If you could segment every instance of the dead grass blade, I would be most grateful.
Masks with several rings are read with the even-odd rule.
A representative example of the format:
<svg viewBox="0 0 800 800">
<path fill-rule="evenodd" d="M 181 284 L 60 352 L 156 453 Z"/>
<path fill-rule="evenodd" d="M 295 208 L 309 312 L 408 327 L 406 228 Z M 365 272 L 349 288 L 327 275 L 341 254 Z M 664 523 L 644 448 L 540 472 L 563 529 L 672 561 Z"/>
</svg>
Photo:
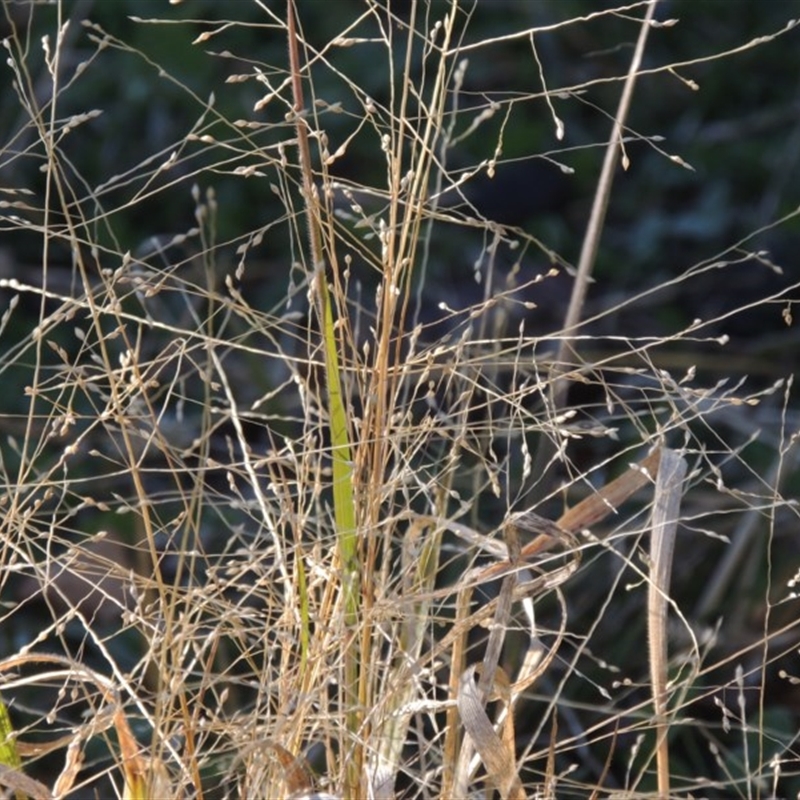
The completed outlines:
<svg viewBox="0 0 800 800">
<path fill-rule="evenodd" d="M 509 707 L 511 694 L 508 678 L 502 669 L 497 668 L 487 694 L 481 685 L 485 683 L 480 665 L 472 665 L 460 676 L 458 698 L 458 709 L 466 734 L 474 745 L 486 770 L 489 781 L 498 791 L 503 800 L 525 800 L 526 795 L 519 777 L 516 764 L 513 716 Z M 485 710 L 486 701 L 499 700 L 506 714 L 502 726 L 502 735 L 498 736 Z M 466 796 L 467 787 L 457 778 L 456 788 Z"/>
<path fill-rule="evenodd" d="M 688 467 L 686 459 L 679 453 L 666 447 L 662 447 L 654 493 L 650 555 L 650 577 L 648 585 L 647 626 L 656 738 L 656 753 L 659 796 L 666 798 L 670 795 L 668 697 L 668 676 L 667 617 L 669 601 L 670 579 L 673 563 L 675 541 L 681 508 L 681 500 L 684 490 L 684 481 Z"/>
</svg>

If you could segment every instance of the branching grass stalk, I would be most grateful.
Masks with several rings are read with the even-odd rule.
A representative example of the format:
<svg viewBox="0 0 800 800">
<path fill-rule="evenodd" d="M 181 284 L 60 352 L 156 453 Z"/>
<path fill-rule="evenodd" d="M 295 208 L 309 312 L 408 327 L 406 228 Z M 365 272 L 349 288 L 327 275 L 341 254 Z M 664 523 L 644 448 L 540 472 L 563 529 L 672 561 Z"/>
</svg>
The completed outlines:
<svg viewBox="0 0 800 800">
<path fill-rule="evenodd" d="M 112 358 L 101 323 L 109 312 L 97 305 L 83 253 L 81 230 L 90 228 L 82 216 L 75 218 L 75 210 L 80 204 L 73 203 L 72 190 L 63 166 L 61 153 L 55 136 L 56 94 L 54 92 L 50 120 L 46 127 L 42 126 L 40 114 L 36 111 L 33 115 L 36 124 L 40 126 L 39 135 L 47 154 L 47 195 L 46 210 L 50 208 L 49 198 L 52 192 L 57 198 L 66 226 L 66 235 L 74 253 L 75 263 L 85 292 L 105 374 L 108 378 L 110 399 L 108 412 L 118 423 L 129 471 L 138 501 L 138 510 L 152 565 L 159 563 L 154 525 L 148 494 L 143 483 L 140 467 L 141 458 L 131 438 L 131 421 L 124 415 L 126 388 L 119 384 Z M 182 684 L 177 678 L 181 669 L 179 655 L 172 650 L 172 642 L 179 637 L 175 632 L 179 622 L 176 603 L 156 568 L 153 580 L 165 630 L 157 655 L 159 688 L 168 687 L 173 690 Z M 173 702 L 180 708 L 184 720 L 189 752 L 188 767 L 197 785 L 201 785 L 198 763 L 191 743 L 193 731 L 192 718 L 185 693 L 179 689 L 168 696 L 159 690 L 158 702 L 164 704 L 161 712 L 166 717 Z M 144 390 L 146 383 L 136 363 L 131 363 L 132 375 L 152 418 L 157 417 Z M 49 226 L 45 224 L 43 242 L 45 265 L 44 281 L 47 286 L 48 243 L 50 239 Z M 57 87 L 59 47 L 56 49 L 48 68 Z M 35 388 L 31 393 L 29 422 L 34 419 L 37 394 Z M 134 348 L 119 324 L 128 353 L 134 353 Z M 41 318 L 46 317 L 43 304 Z M 122 323 L 113 309 L 117 322 Z M 158 735 L 154 730 L 154 745 Z M 31 92 L 31 103 L 36 96 Z"/>
<path fill-rule="evenodd" d="M 363 751 L 360 741 L 363 712 L 360 702 L 359 684 L 362 670 L 362 656 L 358 631 L 361 602 L 361 578 L 362 568 L 359 557 L 358 530 L 353 481 L 354 477 L 348 419 L 342 391 L 339 352 L 341 346 L 337 338 L 332 304 L 328 286 L 322 240 L 322 223 L 317 190 L 314 184 L 308 134 L 303 116 L 304 108 L 298 38 L 295 25 L 295 8 L 293 0 L 288 0 L 287 9 L 288 40 L 300 163 L 312 268 L 311 282 L 317 296 L 319 319 L 322 331 L 331 444 L 334 508 L 344 609 L 345 639 L 343 646 L 344 674 L 342 699 L 351 740 L 347 752 L 341 754 L 346 761 L 344 792 L 346 796 L 358 796 L 363 790 L 361 782 Z M 307 598 L 301 598 L 304 617 L 307 625 Z M 306 585 L 302 576 L 299 582 L 301 590 Z"/>
<path fill-rule="evenodd" d="M 192 742 L 194 730 L 188 698 L 182 688 L 180 654 L 174 650 L 174 642 L 181 638 L 180 604 L 157 568 L 152 569 L 160 561 L 156 541 L 157 525 L 153 518 L 152 508 L 142 475 L 141 465 L 144 455 L 138 453 L 131 434 L 132 421 L 124 414 L 126 388 L 118 381 L 101 325 L 106 311 L 97 306 L 90 288 L 89 274 L 79 244 L 81 240 L 67 200 L 68 186 L 63 178 L 58 149 L 54 145 L 49 154 L 49 167 L 58 195 L 76 257 L 76 261 L 86 292 L 91 312 L 91 320 L 95 331 L 109 384 L 110 396 L 109 412 L 118 424 L 130 475 L 136 494 L 140 522 L 147 548 L 153 576 L 148 593 L 157 604 L 165 633 L 156 647 L 157 703 L 160 707 L 157 716 L 169 717 L 173 704 L 180 709 L 188 744 L 188 767 L 196 784 L 201 785 L 199 766 Z M 152 419 L 158 417 L 144 389 L 146 382 L 139 369 L 139 365 L 134 361 L 131 365 L 132 375 Z M 123 331 L 122 335 L 129 353 L 135 352 Z M 153 730 L 153 745 L 157 748 L 158 732 Z M 189 501 L 185 496 L 182 501 L 187 508 Z M 189 525 L 192 515 L 187 515 Z"/>
<path fill-rule="evenodd" d="M 605 156 L 582 246 L 569 304 L 561 331 L 550 387 L 550 413 L 555 417 L 560 413 L 565 404 L 569 383 L 567 359 L 574 360 L 576 356 L 571 337 L 575 335 L 581 316 L 592 271 L 594 267 L 614 179 L 614 174 L 621 155 L 624 155 L 623 166 L 627 169 L 627 157 L 624 153 L 623 136 L 627 118 L 645 47 L 656 9 L 659 0 L 651 0 L 641 25 L 638 39 L 623 88 L 609 140 L 605 150 Z M 555 449 L 551 440 L 543 435 L 537 449 L 534 464 L 534 475 L 542 477 L 538 490 L 538 496 L 543 498 L 549 491 L 549 482 L 546 478 Z"/>
</svg>

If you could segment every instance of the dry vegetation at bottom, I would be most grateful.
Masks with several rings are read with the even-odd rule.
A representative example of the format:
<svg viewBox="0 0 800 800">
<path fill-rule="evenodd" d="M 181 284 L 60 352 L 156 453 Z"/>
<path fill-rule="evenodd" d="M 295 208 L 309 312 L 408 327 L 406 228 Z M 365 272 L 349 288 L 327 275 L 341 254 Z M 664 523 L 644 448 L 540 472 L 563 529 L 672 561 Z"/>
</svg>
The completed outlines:
<svg viewBox="0 0 800 800">
<path fill-rule="evenodd" d="M 665 142 L 632 129 L 629 116 L 652 81 L 690 70 L 695 61 L 642 61 L 652 36 L 681 36 L 656 2 L 565 17 L 554 4 L 509 12 L 512 28 L 496 28 L 465 2 L 345 5 L 333 32 L 316 22 L 317 5 L 225 4 L 226 21 L 206 4 L 157 19 L 128 19 L 127 38 L 110 24 L 78 19 L 82 4 L 5 3 L 8 62 L 18 117 L 3 143 L 2 356 L 2 620 L 0 784 L 19 797 L 289 797 L 440 798 L 784 796 L 798 791 L 795 563 L 797 453 L 792 377 L 764 367 L 775 346 L 732 356 L 726 327 L 761 311 L 791 332 L 798 282 L 759 244 L 766 234 L 796 227 L 796 209 L 667 275 L 620 292 L 609 275 L 591 281 L 615 175 L 634 168 L 643 146 L 677 171 L 690 165 Z M 569 174 L 570 132 L 592 102 L 611 136 L 573 150 L 605 154 L 574 265 L 548 238 L 492 219 L 473 189 L 498 171 L 544 161 Z M 133 163 L 97 166 L 87 155 L 104 118 L 129 111 L 91 90 L 131 65 L 133 89 L 148 94 L 155 121 L 161 92 L 185 115 L 181 134 L 145 153 L 132 141 Z M 630 47 L 612 75 L 571 82 L 548 65 L 559 37 L 611 23 Z M 769 278 L 752 294 L 698 319 L 683 319 L 680 303 L 746 268 Z M 175 24 L 215 91 L 196 86 L 138 43 L 137 30 L 166 36 Z M 547 120 L 556 145 L 509 164 L 503 149 L 525 112 Z M 482 86 L 472 73 L 523 44 L 532 86 Z M 789 20 L 769 34 L 695 59 L 724 70 L 736 52 L 768 51 L 794 32 Z M 159 214 L 188 201 L 192 222 L 165 236 Z M 248 209 L 228 210 L 235 197 L 253 197 L 263 212 Z M 263 54 L 234 49 L 264 41 Z"/>
</svg>

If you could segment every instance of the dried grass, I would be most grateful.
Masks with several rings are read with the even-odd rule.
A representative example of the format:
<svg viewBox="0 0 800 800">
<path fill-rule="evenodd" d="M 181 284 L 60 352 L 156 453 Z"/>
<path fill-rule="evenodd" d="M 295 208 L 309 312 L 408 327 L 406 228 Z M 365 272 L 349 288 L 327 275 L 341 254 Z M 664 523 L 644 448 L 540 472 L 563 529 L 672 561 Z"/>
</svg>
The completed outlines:
<svg viewBox="0 0 800 800">
<path fill-rule="evenodd" d="M 2 697 L 10 710 L 19 757 L 0 776 L 10 790 L 88 797 L 301 797 L 317 787 L 335 797 L 509 797 L 781 796 L 798 785 L 796 729 L 771 696 L 776 684 L 797 681 L 783 666 L 796 654 L 795 566 L 773 561 L 798 517 L 785 487 L 797 474 L 791 375 L 758 382 L 719 379 L 706 360 L 724 361 L 723 323 L 755 306 L 780 308 L 791 324 L 793 280 L 711 319 L 641 333 L 612 331 L 608 320 L 652 313 L 653 304 L 745 260 L 779 269 L 746 240 L 624 296 L 599 277 L 600 308 L 584 304 L 612 181 L 606 176 L 577 276 L 564 255 L 521 228 L 500 225 L 473 207 L 470 185 L 499 168 L 516 109 L 533 105 L 570 134 L 566 104 L 606 82 L 624 84 L 626 72 L 569 86 L 549 70 L 540 43 L 574 27 L 624 19 L 633 38 L 657 9 L 642 2 L 537 26 L 490 34 L 473 27 L 473 6 L 413 3 L 401 13 L 370 2 L 323 43 L 306 4 L 277 11 L 258 1 L 224 6 L 242 20 L 204 21 L 194 47 L 227 78 L 209 99 L 126 40 L 93 23 L 66 26 L 61 1 L 44 47 L 26 39 L 46 10 L 29 3 L 6 41 L 20 120 L 3 144 L 3 229 L 20 243 L 3 251 L 2 462 Z M 197 112 L 182 136 L 114 175 L 84 177 L 73 160 L 97 120 L 117 109 L 77 109 L 82 81 L 102 71 L 110 53 L 150 64 L 154 97 L 165 86 L 192 101 Z M 474 94 L 469 63 L 526 40 L 541 83 L 525 94 Z M 290 47 L 291 62 L 253 63 L 259 53 L 226 53 L 226 36 L 255 23 Z M 254 185 L 269 212 L 256 227 L 219 234 L 232 189 Z M 630 70 L 633 104 L 648 79 L 709 62 L 724 70 L 733 51 Z M 683 157 L 626 127 L 622 108 L 607 152 L 627 160 L 631 142 L 645 143 L 678 170 Z M 566 275 L 575 287 L 568 317 L 543 332 L 537 314 Z M 162 237 L 158 210 L 178 197 L 192 202 L 194 218 L 185 230 Z M 662 450 L 689 466 L 678 486 L 656 488 Z M 644 551 L 649 528 L 680 524 L 676 549 Z M 383 165 L 373 186 L 339 163 L 368 157 Z M 464 284 L 443 297 L 438 275 L 455 253 Z M 131 218 L 152 223 L 137 247 L 125 244 Z M 162 20 L 137 20 L 134 28 L 156 31 L 180 18 L 161 8 Z M 734 49 L 769 48 L 789 26 Z M 644 647 L 648 603 L 658 645 Z M 651 523 L 654 491 L 669 494 Z M 251 103 L 242 119 L 230 115 L 240 97 Z M 263 257 L 264 240 L 278 242 L 278 256 Z M 748 599 L 724 614 L 722 607 L 743 592 Z M 578 388 L 591 399 L 577 404 L 566 390 Z M 796 211 L 765 226 L 788 225 Z"/>
</svg>

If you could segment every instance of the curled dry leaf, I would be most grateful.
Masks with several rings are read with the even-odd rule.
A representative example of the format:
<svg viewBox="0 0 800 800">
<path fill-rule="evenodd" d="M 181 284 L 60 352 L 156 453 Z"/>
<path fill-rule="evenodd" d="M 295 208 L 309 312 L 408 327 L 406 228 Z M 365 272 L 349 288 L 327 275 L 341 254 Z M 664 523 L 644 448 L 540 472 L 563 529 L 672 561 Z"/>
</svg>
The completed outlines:
<svg viewBox="0 0 800 800">
<path fill-rule="evenodd" d="M 502 736 L 498 736 L 486 712 L 477 679 L 481 665 L 473 664 L 462 673 L 459 684 L 458 707 L 464 727 L 483 763 L 490 781 L 497 789 L 504 800 L 525 800 L 525 792 L 517 772 L 515 760 L 513 715 L 510 708 L 510 686 L 508 678 L 500 666 L 496 669 L 488 699 L 496 698 L 509 708 L 503 720 Z"/>
<path fill-rule="evenodd" d="M 274 752 L 276 760 L 280 763 L 283 770 L 283 777 L 286 787 L 292 800 L 310 800 L 310 798 L 321 798 L 324 796 L 313 791 L 313 780 L 311 772 L 303 756 L 295 756 L 279 743 L 269 740 L 264 745 Z"/>
</svg>

